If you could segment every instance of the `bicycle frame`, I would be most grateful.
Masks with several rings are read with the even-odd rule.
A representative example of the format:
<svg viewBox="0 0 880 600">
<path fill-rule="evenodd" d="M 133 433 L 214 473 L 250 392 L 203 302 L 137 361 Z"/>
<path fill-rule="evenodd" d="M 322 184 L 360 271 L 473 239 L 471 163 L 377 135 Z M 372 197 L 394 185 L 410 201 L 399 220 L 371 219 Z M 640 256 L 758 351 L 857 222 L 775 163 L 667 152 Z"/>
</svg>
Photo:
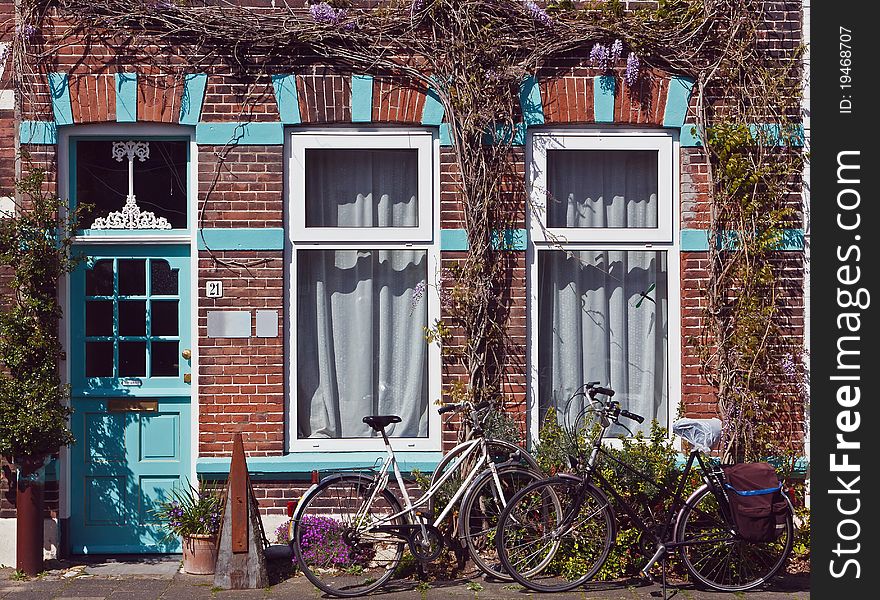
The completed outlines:
<svg viewBox="0 0 880 600">
<path fill-rule="evenodd" d="M 397 483 L 401 491 L 405 505 L 404 509 L 394 514 L 381 518 L 378 522 L 370 523 L 368 529 L 390 522 L 405 515 L 409 523 L 414 524 L 413 513 L 430 501 L 442 486 L 454 473 L 454 469 L 449 470 L 436 480 L 420 497 L 413 501 L 401 474 L 395 454 L 387 437 L 383 434 L 387 457 L 374 479 L 379 485 L 373 485 L 369 496 L 356 515 L 357 522 L 364 522 L 367 510 L 372 506 L 377 494 L 386 487 L 392 468 Z M 459 444 L 453 451 L 458 451 L 463 447 L 467 447 L 459 459 L 461 462 L 481 449 L 482 454 L 446 506 L 432 523 L 432 527 L 438 527 L 469 488 L 470 484 L 481 471 L 483 466 L 487 464 L 499 488 L 501 488 L 496 466 L 489 456 L 486 438 L 480 437 Z M 422 528 L 424 534 L 425 524 L 418 523 Z"/>
<path fill-rule="evenodd" d="M 699 465 L 703 480 L 709 485 L 715 495 L 719 495 L 711 476 L 711 470 L 705 463 L 701 453 L 694 449 L 689 455 L 674 492 L 669 488 L 654 481 L 641 472 L 612 456 L 603 447 L 597 447 L 594 451 L 584 477 L 584 485 L 595 480 L 602 491 L 608 493 L 633 521 L 638 529 L 651 535 L 657 544 L 663 545 L 665 549 L 673 549 L 694 543 L 670 540 L 670 528 L 674 528 L 675 517 L 687 503 L 683 498 L 685 487 L 695 462 Z M 639 478 L 652 484 L 665 496 L 671 497 L 672 500 L 662 520 L 657 520 L 662 526 L 658 533 L 646 523 L 639 514 L 608 481 L 596 467 L 599 455 L 603 455 Z M 729 518 L 727 513 L 726 502 L 721 503 L 725 519 Z M 577 515 L 577 510 L 571 512 Z"/>
</svg>

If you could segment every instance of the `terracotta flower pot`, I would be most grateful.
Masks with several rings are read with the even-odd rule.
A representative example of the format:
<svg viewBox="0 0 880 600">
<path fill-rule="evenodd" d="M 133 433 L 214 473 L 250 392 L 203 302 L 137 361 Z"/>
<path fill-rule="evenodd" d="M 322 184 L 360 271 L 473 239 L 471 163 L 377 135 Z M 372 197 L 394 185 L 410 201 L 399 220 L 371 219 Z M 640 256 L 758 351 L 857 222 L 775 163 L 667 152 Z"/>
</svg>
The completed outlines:
<svg viewBox="0 0 880 600">
<path fill-rule="evenodd" d="M 192 535 L 183 538 L 183 564 L 185 573 L 200 575 L 208 575 L 215 573 L 216 553 L 216 540 L 214 536 L 210 535 Z"/>
</svg>

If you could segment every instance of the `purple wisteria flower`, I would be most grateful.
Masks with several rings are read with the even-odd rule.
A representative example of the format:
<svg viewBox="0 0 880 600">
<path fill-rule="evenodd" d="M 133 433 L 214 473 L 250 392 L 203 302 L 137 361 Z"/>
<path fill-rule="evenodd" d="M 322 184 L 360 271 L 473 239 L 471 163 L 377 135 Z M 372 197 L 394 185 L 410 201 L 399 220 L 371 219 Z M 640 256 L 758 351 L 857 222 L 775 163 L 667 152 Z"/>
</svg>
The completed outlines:
<svg viewBox="0 0 880 600">
<path fill-rule="evenodd" d="M 325 1 L 311 5 L 309 10 L 312 17 L 315 22 L 336 26 L 347 16 L 347 9 L 339 9 L 335 8 Z M 350 29 L 353 24 L 346 24 L 345 27 Z"/>
<path fill-rule="evenodd" d="M 609 55 L 609 59 L 612 63 L 616 63 L 621 58 L 623 51 L 623 44 L 620 39 L 616 39 L 611 45 Z"/>
<path fill-rule="evenodd" d="M 524 0 L 523 4 L 525 8 L 530 14 L 534 20 L 546 26 L 552 25 L 552 19 L 548 13 L 535 2 L 532 0 Z"/>
<path fill-rule="evenodd" d="M 427 285 L 425 281 L 420 281 L 413 289 L 412 293 L 411 302 L 411 309 L 413 312 L 420 302 L 427 288 Z"/>
<path fill-rule="evenodd" d="M 424 8 L 426 4 L 426 0 L 413 0 L 411 4 L 411 18 L 415 18 Z"/>
<path fill-rule="evenodd" d="M 589 58 L 592 64 L 597 66 L 604 70 L 607 70 L 609 59 L 609 52 L 607 47 L 602 44 L 594 44 L 591 50 Z"/>
<path fill-rule="evenodd" d="M 16 35 L 26 40 L 28 40 L 34 36 L 38 31 L 37 27 L 30 23 L 24 23 L 16 26 L 15 31 Z"/>
<path fill-rule="evenodd" d="M 637 82 L 640 76 L 641 72 L 640 73 L 641 65 L 640 60 L 634 52 L 630 52 L 627 59 L 626 68 L 624 79 L 628 86 L 634 86 Z"/>
</svg>

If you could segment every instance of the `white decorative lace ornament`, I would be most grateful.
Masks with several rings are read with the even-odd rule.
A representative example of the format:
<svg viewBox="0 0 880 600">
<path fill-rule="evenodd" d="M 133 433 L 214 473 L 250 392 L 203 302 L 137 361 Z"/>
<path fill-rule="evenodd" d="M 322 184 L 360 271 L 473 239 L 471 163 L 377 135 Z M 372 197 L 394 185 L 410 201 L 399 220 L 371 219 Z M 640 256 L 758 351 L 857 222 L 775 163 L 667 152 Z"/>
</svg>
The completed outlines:
<svg viewBox="0 0 880 600">
<path fill-rule="evenodd" d="M 142 162 L 149 158 L 149 142 L 141 141 L 127 141 L 123 142 L 114 142 L 112 148 L 112 157 L 118 161 L 128 160 L 129 187 L 125 205 L 121 211 L 112 212 L 105 217 L 96 218 L 90 229 L 105 230 L 111 229 L 140 230 L 171 229 L 171 224 L 163 217 L 157 217 L 153 212 L 143 211 L 137 205 L 134 190 L 134 159 L 136 158 Z"/>
</svg>

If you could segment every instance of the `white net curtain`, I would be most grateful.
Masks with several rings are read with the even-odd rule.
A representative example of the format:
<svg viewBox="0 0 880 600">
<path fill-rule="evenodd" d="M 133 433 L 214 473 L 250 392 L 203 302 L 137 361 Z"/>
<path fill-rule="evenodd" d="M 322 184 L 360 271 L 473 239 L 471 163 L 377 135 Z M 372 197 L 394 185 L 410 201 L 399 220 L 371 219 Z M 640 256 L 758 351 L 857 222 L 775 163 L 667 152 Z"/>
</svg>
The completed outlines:
<svg viewBox="0 0 880 600">
<path fill-rule="evenodd" d="M 363 415 L 396 414 L 404 420 L 387 428 L 389 435 L 400 437 L 428 437 L 428 348 L 423 335 L 427 320 L 427 300 L 418 292 L 427 286 L 427 251 L 407 249 L 392 250 L 327 249 L 296 252 L 297 426 L 298 438 L 356 438 L 376 435 L 362 420 Z M 418 180 L 416 152 L 406 150 L 309 150 L 307 156 L 306 226 L 337 227 L 412 227 L 418 225 L 417 198 Z"/>
<path fill-rule="evenodd" d="M 667 424 L 667 339 L 668 317 L 666 252 L 645 250 L 551 250 L 538 251 L 538 338 L 539 396 L 542 416 L 550 406 L 556 408 L 561 422 L 567 408 L 570 423 L 584 404 L 579 400 L 566 407 L 568 399 L 584 383 L 591 380 L 610 385 L 618 393 L 614 398 L 631 411 Z M 548 226 L 571 228 L 604 227 L 633 227 L 648 228 L 657 226 L 657 154 L 651 151 L 574 151 L 548 151 Z"/>
</svg>

